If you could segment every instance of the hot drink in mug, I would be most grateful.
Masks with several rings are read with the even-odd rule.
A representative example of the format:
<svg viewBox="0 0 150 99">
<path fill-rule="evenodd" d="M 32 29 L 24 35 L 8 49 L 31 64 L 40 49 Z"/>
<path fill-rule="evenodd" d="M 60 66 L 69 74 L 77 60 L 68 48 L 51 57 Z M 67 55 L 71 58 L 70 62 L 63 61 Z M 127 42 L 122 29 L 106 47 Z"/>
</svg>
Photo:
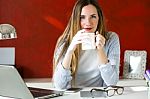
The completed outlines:
<svg viewBox="0 0 150 99">
<path fill-rule="evenodd" d="M 86 33 L 87 37 L 88 36 L 85 40 L 84 38 L 84 43 L 82 43 L 82 50 L 84 50 L 95 49 L 96 48 L 95 39 L 95 33 Z"/>
</svg>

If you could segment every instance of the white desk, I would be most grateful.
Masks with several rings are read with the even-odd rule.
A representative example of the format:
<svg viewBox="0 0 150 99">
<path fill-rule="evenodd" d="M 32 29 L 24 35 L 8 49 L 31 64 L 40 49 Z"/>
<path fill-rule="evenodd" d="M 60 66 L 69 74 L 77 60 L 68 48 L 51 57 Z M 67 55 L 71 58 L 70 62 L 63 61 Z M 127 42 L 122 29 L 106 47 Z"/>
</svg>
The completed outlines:
<svg viewBox="0 0 150 99">
<path fill-rule="evenodd" d="M 110 99 L 150 99 L 150 97 L 148 98 L 148 87 L 147 89 L 145 80 L 131 80 L 123 79 L 119 81 L 117 85 L 124 86 L 125 89 L 123 95 L 116 95 L 111 97 L 107 97 Z M 52 86 L 51 79 L 25 79 L 27 86 L 34 87 L 42 88 L 47 89 L 52 89 Z M 76 92 L 78 93 L 69 93 L 71 94 L 65 93 L 64 96 L 58 97 L 54 99 L 94 99 L 92 98 L 86 98 L 80 97 L 80 92 Z M 100 98 L 95 98 L 98 99 L 107 99 L 104 97 L 98 97 Z M 150 94 L 150 88 L 149 90 L 149 96 Z"/>
</svg>

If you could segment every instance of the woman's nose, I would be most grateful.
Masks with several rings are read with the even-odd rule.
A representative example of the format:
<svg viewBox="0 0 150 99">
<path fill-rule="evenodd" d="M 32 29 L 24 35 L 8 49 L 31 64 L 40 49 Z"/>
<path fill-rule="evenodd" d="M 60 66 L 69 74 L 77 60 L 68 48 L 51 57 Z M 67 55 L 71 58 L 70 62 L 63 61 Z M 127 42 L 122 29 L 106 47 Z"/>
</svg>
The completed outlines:
<svg viewBox="0 0 150 99">
<path fill-rule="evenodd" d="M 88 17 L 85 21 L 86 25 L 91 25 L 90 17 L 89 19 Z"/>
</svg>

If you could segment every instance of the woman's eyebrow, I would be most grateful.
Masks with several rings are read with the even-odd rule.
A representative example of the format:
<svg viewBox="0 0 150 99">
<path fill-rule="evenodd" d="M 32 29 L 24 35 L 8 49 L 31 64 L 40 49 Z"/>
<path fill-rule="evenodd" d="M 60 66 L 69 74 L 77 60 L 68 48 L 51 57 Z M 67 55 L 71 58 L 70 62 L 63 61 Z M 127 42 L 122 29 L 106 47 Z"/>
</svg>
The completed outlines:
<svg viewBox="0 0 150 99">
<path fill-rule="evenodd" d="M 90 14 L 93 15 L 97 15 L 95 14 Z"/>
</svg>

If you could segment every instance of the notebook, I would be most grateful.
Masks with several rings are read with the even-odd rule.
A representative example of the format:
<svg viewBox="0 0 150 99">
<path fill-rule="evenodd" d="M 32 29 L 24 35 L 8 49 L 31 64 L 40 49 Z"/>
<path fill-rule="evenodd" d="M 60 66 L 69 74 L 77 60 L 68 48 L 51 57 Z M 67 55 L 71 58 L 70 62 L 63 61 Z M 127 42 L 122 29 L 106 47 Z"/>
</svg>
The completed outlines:
<svg viewBox="0 0 150 99">
<path fill-rule="evenodd" d="M 47 99 L 55 97 L 61 96 L 63 95 L 63 91 L 59 91 L 53 90 L 43 89 L 37 88 L 27 87 L 20 75 L 14 66 L 10 66 L 0 65 L 0 97 L 7 97 L 11 99 L 35 99 L 33 98 L 38 99 Z"/>
</svg>

